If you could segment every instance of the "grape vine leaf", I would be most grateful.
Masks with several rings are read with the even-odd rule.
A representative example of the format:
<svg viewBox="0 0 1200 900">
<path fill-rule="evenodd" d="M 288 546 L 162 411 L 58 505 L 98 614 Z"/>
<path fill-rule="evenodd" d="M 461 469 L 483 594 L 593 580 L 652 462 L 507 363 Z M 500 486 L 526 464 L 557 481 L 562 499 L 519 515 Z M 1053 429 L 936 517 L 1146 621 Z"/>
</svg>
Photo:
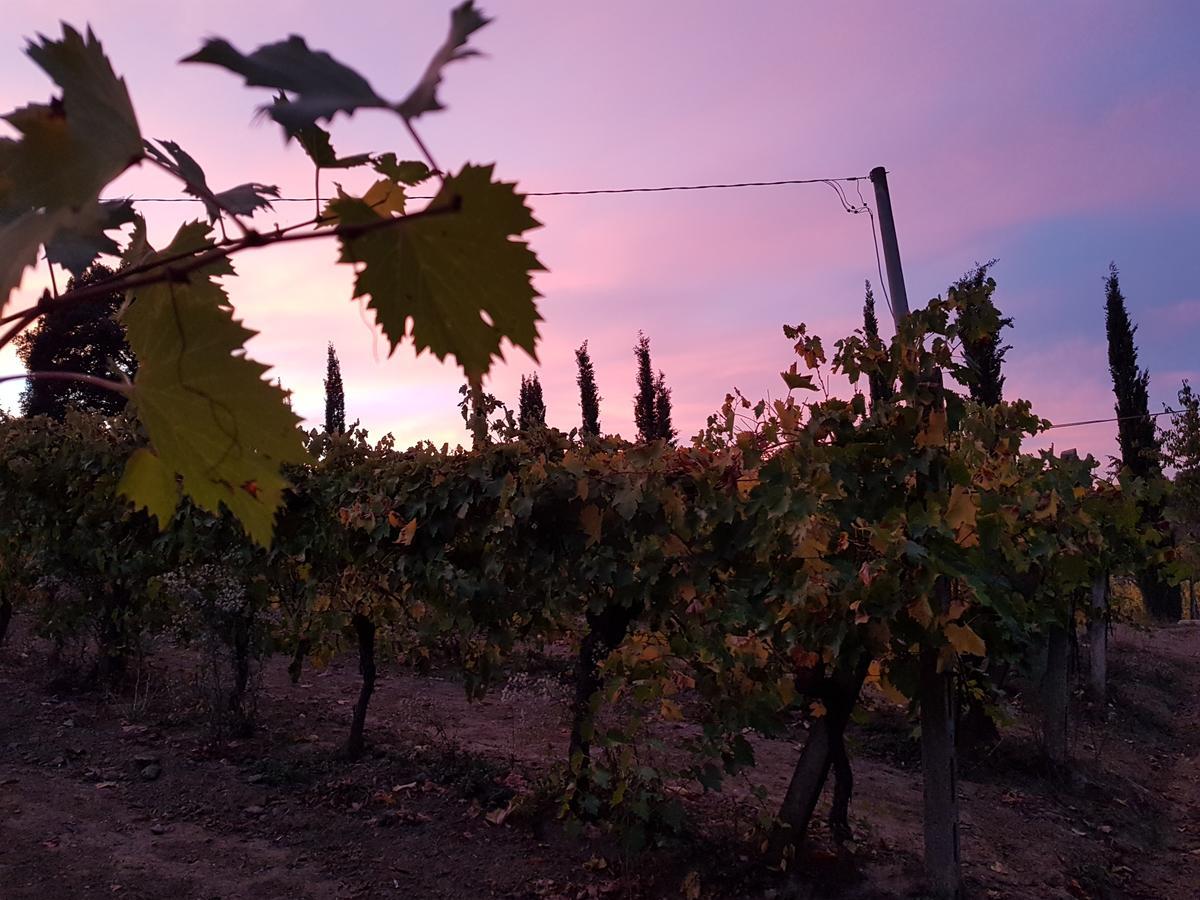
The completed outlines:
<svg viewBox="0 0 1200 900">
<path fill-rule="evenodd" d="M 520 235 L 540 225 L 513 184 L 492 180 L 493 166 L 466 165 L 459 174 L 447 178 L 425 211 L 388 227 L 378 227 L 387 220 L 360 198 L 337 198 L 329 206 L 344 226 L 366 230 L 355 236 L 343 234 L 341 261 L 359 265 L 354 297 L 367 296 L 393 351 L 406 338 L 411 336 L 418 354 L 427 349 L 440 359 L 452 354 L 470 378 L 487 373 L 493 359 L 501 357 L 500 342 L 504 337 L 536 358 L 538 312 L 530 273 L 545 268 Z"/>
<path fill-rule="evenodd" d="M 332 145 L 330 133 L 315 123 L 311 123 L 287 132 L 288 137 L 296 140 L 318 169 L 340 169 L 353 168 L 372 162 L 371 154 L 365 153 L 344 157 L 338 157 Z M 274 105 L 286 105 L 291 102 L 285 94 L 281 92 L 274 99 Z"/>
<path fill-rule="evenodd" d="M 29 42 L 26 52 L 62 89 L 62 100 L 36 109 L 42 137 L 51 146 L 33 144 L 26 149 L 35 154 L 18 173 L 24 181 L 13 189 L 33 200 L 29 205 L 41 207 L 60 206 L 76 207 L 95 199 L 103 187 L 142 157 L 142 141 L 125 82 L 116 76 L 96 37 L 89 28 L 86 39 L 72 27 L 63 24 L 63 40 L 55 41 L 39 35 L 40 42 Z M 29 138 L 29 134 L 9 116 L 9 120 Z M 50 149 L 46 157 L 39 154 Z"/>
<path fill-rule="evenodd" d="M 63 223 L 45 245 L 46 255 L 50 262 L 62 266 L 79 278 L 100 254 L 118 255 L 120 250 L 116 241 L 106 232 L 134 222 L 138 218 L 130 200 L 112 200 L 90 204 Z"/>
<path fill-rule="evenodd" d="M 132 498 L 150 514 L 156 518 L 161 529 L 166 529 L 179 503 L 179 487 L 175 473 L 151 449 L 139 448 L 129 457 L 117 492 L 128 498 Z"/>
<path fill-rule="evenodd" d="M 948 643 L 960 654 L 971 655 L 982 657 L 986 657 L 986 647 L 982 638 L 968 625 L 962 625 L 955 623 L 948 623 L 944 629 Z"/>
<path fill-rule="evenodd" d="M 412 186 L 419 184 L 431 177 L 434 173 L 423 161 L 398 161 L 397 156 L 393 151 L 374 156 L 371 160 L 371 165 L 376 172 L 401 184 Z"/>
<path fill-rule="evenodd" d="M 295 95 L 286 103 L 272 103 L 261 110 L 282 126 L 289 135 L 319 121 L 330 121 L 336 113 L 343 112 L 349 115 L 361 108 L 390 108 L 390 104 L 377 94 L 365 78 L 327 53 L 310 49 L 302 37 L 293 34 L 287 40 L 261 46 L 251 54 L 244 55 L 225 40 L 216 38 L 206 41 L 202 48 L 181 61 L 217 65 L 244 77 L 247 85 L 274 88 Z"/>
<path fill-rule="evenodd" d="M 139 364 L 131 395 L 156 454 L 166 468 L 182 476 L 182 488 L 199 506 L 217 514 L 223 504 L 239 520 L 252 539 L 264 546 L 269 545 L 285 482 L 281 474 L 281 465 L 309 461 L 297 426 L 300 421 L 287 404 L 283 389 L 262 379 L 268 367 L 245 356 L 244 343 L 255 334 L 234 318 L 226 293 L 214 278 L 233 273 L 231 263 L 223 257 L 171 281 L 137 289 L 121 316 Z M 201 253 L 212 244 L 209 225 L 193 222 L 182 225 L 170 246 L 157 254 L 148 248 L 140 222 L 131 245 L 139 255 L 150 251 L 143 264 L 186 252 Z M 125 480 L 130 500 L 152 509 L 162 509 L 161 479 L 151 479 L 135 469 Z"/>
<path fill-rule="evenodd" d="M 0 310 L 5 306 L 12 290 L 20 284 L 25 268 L 36 265 L 39 247 L 54 234 L 57 224 L 65 215 L 60 211 L 47 213 L 30 211 L 7 218 L 0 215 Z M 0 209 L 0 214 L 8 211 Z"/>
<path fill-rule="evenodd" d="M 205 172 L 194 158 L 173 141 L 159 139 L 160 148 L 148 139 L 145 143 L 146 154 L 185 183 L 184 192 L 199 199 L 203 202 L 210 222 L 216 222 L 224 212 L 240 215 L 252 215 L 257 209 L 272 209 L 269 197 L 280 197 L 277 186 L 253 182 L 242 184 L 221 192 L 214 192 L 208 185 Z"/>
<path fill-rule="evenodd" d="M 451 62 L 479 54 L 466 45 L 470 35 L 491 21 L 475 8 L 473 0 L 467 0 L 451 11 L 451 24 L 447 38 L 435 53 L 418 83 L 403 101 L 394 104 L 381 97 L 361 74 L 335 59 L 328 52 L 312 50 L 301 36 L 292 35 L 286 40 L 264 45 L 246 56 L 223 38 L 211 38 L 197 51 L 181 61 L 217 65 L 243 77 L 247 85 L 273 88 L 291 96 L 284 102 L 275 101 L 260 110 L 282 126 L 289 138 L 321 121 L 328 122 L 339 112 L 351 115 L 357 110 L 370 108 L 391 109 L 407 119 L 413 119 L 426 112 L 444 109 L 436 96 L 443 68 Z"/>
<path fill-rule="evenodd" d="M 437 96 L 437 90 L 441 82 L 443 68 L 451 62 L 480 54 L 478 50 L 465 46 L 471 34 L 488 24 L 491 20 L 475 8 L 473 0 L 467 0 L 452 10 L 450 28 L 446 39 L 435 53 L 418 83 L 404 100 L 396 106 L 397 111 L 407 119 L 414 119 L 426 112 L 444 109 Z"/>
<path fill-rule="evenodd" d="M 29 104 L 3 116 L 19 133 L 19 139 L 0 138 L 0 267 L 0 307 L 4 306 L 26 267 L 36 263 L 38 246 L 51 238 L 73 213 L 94 203 L 105 185 L 141 158 L 141 138 L 125 84 L 115 74 L 94 34 L 89 30 L 86 37 L 64 23 L 62 40 L 56 42 L 43 36 L 28 45 L 27 53 L 60 86 L 63 95 L 47 104 Z"/>
</svg>

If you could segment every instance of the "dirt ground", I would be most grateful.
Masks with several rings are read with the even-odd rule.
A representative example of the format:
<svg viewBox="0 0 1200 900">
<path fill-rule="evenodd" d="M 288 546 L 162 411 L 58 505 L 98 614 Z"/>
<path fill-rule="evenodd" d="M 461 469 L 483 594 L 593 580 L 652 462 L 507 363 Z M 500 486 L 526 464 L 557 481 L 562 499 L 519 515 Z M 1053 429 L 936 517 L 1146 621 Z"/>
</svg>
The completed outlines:
<svg viewBox="0 0 1200 900">
<path fill-rule="evenodd" d="M 553 673 L 517 676 L 482 702 L 468 703 L 459 683 L 386 667 L 370 710 L 368 758 L 352 764 L 339 755 L 357 688 L 357 673 L 350 657 L 290 684 L 282 658 L 267 665 L 259 697 L 260 730 L 252 739 L 212 743 L 187 680 L 194 660 L 174 650 L 154 653 L 135 687 L 117 696 L 71 690 L 48 667 L 46 645 L 18 631 L 0 652 L 0 900 L 114 897 L 153 900 L 307 898 L 782 898 L 789 895 L 780 877 L 763 869 L 749 825 L 762 810 L 749 788 L 766 787 L 771 808 L 782 795 L 804 735 L 800 728 L 786 740 L 757 741 L 758 768 L 718 796 L 679 785 L 693 825 L 685 838 L 633 857 L 597 831 L 568 835 L 549 809 L 514 809 L 513 798 L 530 797 L 565 753 L 567 686 Z M 961 757 L 962 854 L 970 897 L 1191 899 L 1200 896 L 1200 627 L 1181 625 L 1147 633 L 1118 628 L 1112 641 L 1112 699 L 1107 712 L 1077 708 L 1072 727 L 1076 775 L 1067 783 L 1047 778 L 1037 759 L 1033 734 L 1020 710 L 997 744 Z M 835 855 L 823 826 L 816 826 L 793 897 L 920 897 L 920 754 L 901 716 L 880 706 L 851 735 L 857 787 L 851 813 L 857 840 L 851 854 Z"/>
</svg>

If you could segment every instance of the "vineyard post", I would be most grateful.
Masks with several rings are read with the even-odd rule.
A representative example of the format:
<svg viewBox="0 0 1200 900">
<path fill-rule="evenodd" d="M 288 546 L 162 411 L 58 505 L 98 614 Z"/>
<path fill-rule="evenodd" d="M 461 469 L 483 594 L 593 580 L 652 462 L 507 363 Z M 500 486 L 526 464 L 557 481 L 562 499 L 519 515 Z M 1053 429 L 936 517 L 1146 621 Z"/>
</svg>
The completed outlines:
<svg viewBox="0 0 1200 900">
<path fill-rule="evenodd" d="M 871 170 L 869 177 L 874 187 L 878 221 L 885 263 L 892 315 L 897 326 L 909 314 L 909 310 L 887 178 L 887 171 L 882 165 Z"/>
<path fill-rule="evenodd" d="M 953 673 L 938 672 L 938 651 L 926 650 L 921 654 L 919 688 L 922 751 L 924 846 L 925 872 L 936 897 L 949 898 L 959 896 L 961 889 L 955 734 L 956 690 Z M 885 261 L 892 313 L 897 329 L 909 313 L 886 169 L 880 166 L 871 170 L 869 177 L 874 187 L 879 228 Z M 949 584 L 943 576 L 934 583 L 938 615 L 945 615 L 949 604 Z M 941 371 L 929 373 L 934 381 L 937 403 L 941 401 Z"/>
</svg>

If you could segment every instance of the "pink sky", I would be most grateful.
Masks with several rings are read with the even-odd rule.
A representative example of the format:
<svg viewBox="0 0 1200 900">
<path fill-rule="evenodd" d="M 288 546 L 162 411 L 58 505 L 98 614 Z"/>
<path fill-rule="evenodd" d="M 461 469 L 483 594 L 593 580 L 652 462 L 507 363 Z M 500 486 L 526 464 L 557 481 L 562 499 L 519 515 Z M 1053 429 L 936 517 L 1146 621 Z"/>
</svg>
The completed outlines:
<svg viewBox="0 0 1200 900">
<path fill-rule="evenodd" d="M 1110 258 L 1118 261 L 1156 403 L 1171 399 L 1181 377 L 1200 378 L 1192 349 L 1200 322 L 1196 148 L 1200 141 L 1200 65 L 1190 44 L 1200 25 L 1196 5 L 1182 2 L 961 4 L 497 3 L 480 4 L 497 20 L 476 36 L 487 57 L 452 66 L 441 93 L 449 111 L 426 117 L 422 131 L 442 167 L 496 160 L 499 174 L 533 190 L 859 175 L 880 164 L 889 168 L 910 299 L 915 303 L 938 292 L 975 261 L 999 256 L 997 303 L 1015 320 L 1007 394 L 1031 398 L 1042 415 L 1062 421 L 1111 415 L 1104 344 L 1102 279 Z M 632 436 L 633 342 L 643 328 L 674 392 L 677 428 L 691 435 L 735 384 L 751 396 L 782 389 L 777 373 L 789 362 L 780 324 L 805 320 L 830 343 L 858 325 L 863 278 L 877 279 L 868 220 L 843 213 L 830 189 L 820 185 L 701 193 L 537 199 L 533 244 L 550 271 L 536 279 L 544 297 L 540 372 L 552 424 L 569 429 L 578 418 L 572 349 L 587 338 L 597 365 L 604 429 Z M 278 184 L 289 197 L 311 194 L 311 168 L 297 147 L 283 147 L 276 127 L 251 121 L 265 94 L 214 68 L 174 64 L 213 33 L 246 50 L 294 32 L 363 72 L 383 95 L 402 96 L 443 34 L 449 3 L 331 5 L 314 2 L 103 3 L 6 1 L 7 41 L 0 48 L 0 105 L 7 109 L 48 96 L 48 81 L 20 51 L 25 36 L 58 33 L 57 19 L 93 26 L 129 86 L 145 135 L 177 140 L 203 164 L 218 189 L 251 179 Z M 349 416 L 402 442 L 465 440 L 457 409 L 459 373 L 403 347 L 391 358 L 350 300 L 351 271 L 334 264 L 334 246 L 305 244 L 242 256 L 230 291 L 241 316 L 263 332 L 250 347 L 294 393 L 295 408 L 315 424 L 323 414 L 324 342 L 334 340 L 342 361 Z M 343 153 L 373 150 L 416 156 L 394 117 L 362 114 L 333 124 L 334 144 Z M 1114 451 L 1112 425 L 1053 432 L 1054 443 L 1106 455 Z M 176 196 L 177 188 L 159 173 L 139 170 L 124 175 L 109 195 Z M 164 242 L 183 215 L 200 215 L 199 205 L 146 204 L 153 239 Z M 492 377 L 488 388 L 509 401 L 533 362 L 517 351 Z M 280 203 L 263 225 L 307 216 L 309 207 Z M 23 296 L 40 291 L 45 272 L 27 275 Z M 15 372 L 20 364 L 6 351 L 0 369 Z M 11 406 L 19 387 L 0 395 Z"/>
</svg>

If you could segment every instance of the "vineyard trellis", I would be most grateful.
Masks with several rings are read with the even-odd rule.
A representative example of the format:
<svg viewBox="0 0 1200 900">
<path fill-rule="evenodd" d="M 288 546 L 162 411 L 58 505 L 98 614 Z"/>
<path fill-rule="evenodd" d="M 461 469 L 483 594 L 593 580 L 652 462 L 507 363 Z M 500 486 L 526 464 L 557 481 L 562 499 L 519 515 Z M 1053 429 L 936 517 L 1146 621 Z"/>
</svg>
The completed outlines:
<svg viewBox="0 0 1200 900">
<path fill-rule="evenodd" d="M 1079 624 L 1092 634 L 1095 691 L 1103 692 L 1104 584 L 1149 558 L 1168 563 L 1161 527 L 1141 523 L 1138 508 L 1160 501 L 1165 481 L 1096 477 L 1096 461 L 1021 447 L 1050 425 L 1021 400 L 978 405 L 949 389 L 935 373 L 969 384 L 962 344 L 979 336 L 958 295 L 936 298 L 901 321 L 890 345 L 859 331 L 837 342 L 832 357 L 804 325 L 784 328 L 797 357 L 782 376 L 789 393 L 768 403 L 731 394 L 688 448 L 539 429 L 464 451 L 369 442 L 364 432 L 302 435 L 281 391 L 263 380 L 265 367 L 243 355 L 247 337 L 218 279 L 233 275 L 231 257 L 281 242 L 336 238 L 388 340 L 457 359 L 476 394 L 503 340 L 534 354 L 539 320 L 530 276 L 541 265 L 523 237 L 538 226 L 523 196 L 482 165 L 442 174 L 412 123 L 434 109 L 444 65 L 473 54 L 467 39 L 488 21 L 468 1 L 452 11 L 450 35 L 404 100 L 386 101 L 357 73 L 294 37 L 247 54 L 215 39 L 188 60 L 219 65 L 278 93 L 263 110 L 324 169 L 369 166 L 380 178 L 360 197 L 339 192 L 312 219 L 263 233 L 248 218 L 278 192 L 256 181 L 215 192 L 197 162 L 171 141 L 144 142 L 127 93 L 90 31 L 30 44 L 28 53 L 59 85 L 63 96 L 9 114 L 21 138 L 0 140 L 0 287 L 6 299 L 43 246 L 52 261 L 80 275 L 101 253 L 122 259 L 114 277 L 6 315 L 4 344 L 51 307 L 122 289 L 129 298 L 121 317 L 140 365 L 133 382 L 104 381 L 133 400 L 134 416 L 0 422 L 0 590 L 4 601 L 61 641 L 93 634 L 103 677 L 115 677 L 143 634 L 164 630 L 184 606 L 216 607 L 236 676 L 224 703 L 240 715 L 254 657 L 276 648 L 290 655 L 292 675 L 352 644 L 363 676 L 346 746 L 352 757 L 364 751 L 379 643 L 416 664 L 456 666 L 470 695 L 484 693 L 520 647 L 565 642 L 575 650 L 563 815 L 618 822 L 636 846 L 683 815 L 663 787 L 671 776 L 692 778 L 709 789 L 755 761 L 750 734 L 779 734 L 801 707 L 816 718 L 767 846 L 774 863 L 792 871 L 828 772 L 836 776 L 831 833 L 849 839 L 852 769 L 843 732 L 868 681 L 929 725 L 949 718 L 951 687 L 966 671 L 985 684 L 1003 669 L 1029 667 L 1031 645 L 1048 646 L 1052 661 Z M 131 206 L 99 200 L 104 187 L 137 160 L 163 167 L 206 204 L 209 222 L 184 222 L 169 245 L 156 251 Z M 403 162 L 393 153 L 338 158 L 321 123 L 364 108 L 394 112 L 425 159 Z M 1046 678 L 1045 755 L 1055 767 L 1069 767 L 1064 671 Z M 678 771 L 642 764 L 657 719 L 697 722 Z M 215 561 L 236 584 L 219 599 L 180 586 Z M 887 388 L 871 401 L 816 391 L 833 374 Z M 440 185 L 427 207 L 407 213 L 408 189 L 432 178 Z M 956 851 L 932 886 L 944 896 L 959 891 Z M 133 233 L 122 251 L 107 232 L 132 223 Z"/>
</svg>

